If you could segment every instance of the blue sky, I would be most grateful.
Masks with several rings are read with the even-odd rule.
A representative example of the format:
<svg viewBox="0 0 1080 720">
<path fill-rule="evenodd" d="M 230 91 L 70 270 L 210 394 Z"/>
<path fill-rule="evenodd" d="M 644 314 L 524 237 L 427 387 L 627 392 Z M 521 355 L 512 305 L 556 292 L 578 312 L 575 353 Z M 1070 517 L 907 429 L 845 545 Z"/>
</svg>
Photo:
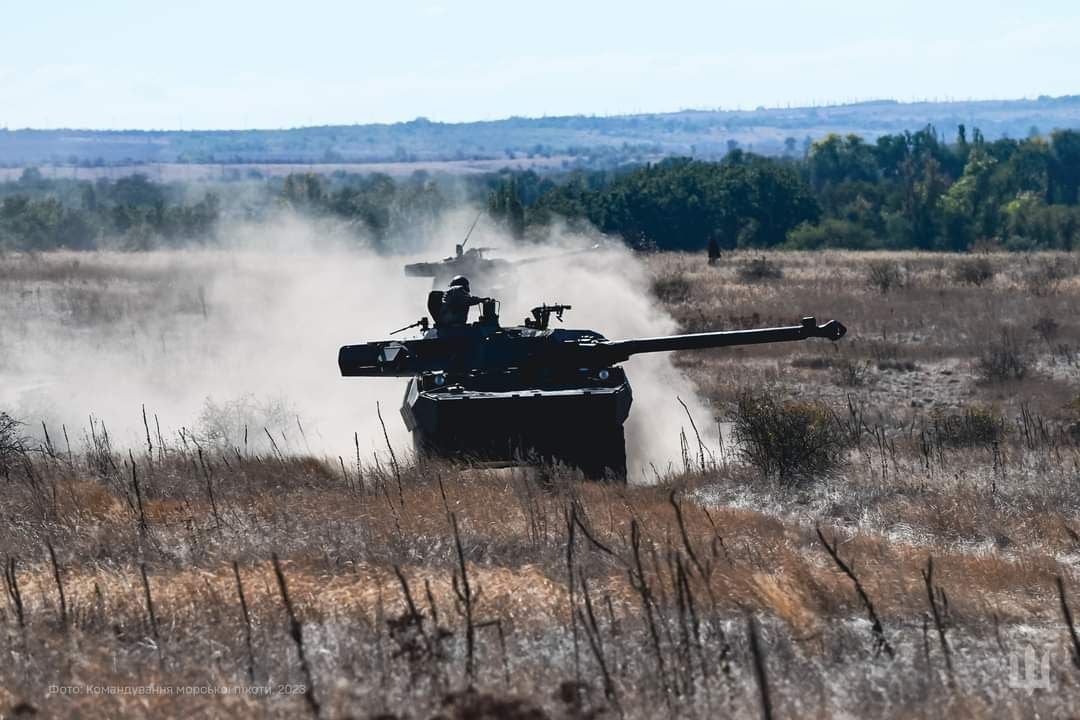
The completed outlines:
<svg viewBox="0 0 1080 720">
<path fill-rule="evenodd" d="M 651 2 L 398 0 L 394 2 L 311 0 L 304 2 L 197 0 L 164 3 L 151 0 L 0 0 L 0 127 L 179 128 L 186 129 L 271 127 L 407 120 L 419 116 L 446 121 L 495 119 L 512 115 L 613 114 L 695 108 L 775 106 L 881 98 L 1007 98 L 1080 93 L 1080 2 L 1061 0 L 954 2 L 860 2 L 852 0 L 705 2 L 658 0 Z"/>
</svg>

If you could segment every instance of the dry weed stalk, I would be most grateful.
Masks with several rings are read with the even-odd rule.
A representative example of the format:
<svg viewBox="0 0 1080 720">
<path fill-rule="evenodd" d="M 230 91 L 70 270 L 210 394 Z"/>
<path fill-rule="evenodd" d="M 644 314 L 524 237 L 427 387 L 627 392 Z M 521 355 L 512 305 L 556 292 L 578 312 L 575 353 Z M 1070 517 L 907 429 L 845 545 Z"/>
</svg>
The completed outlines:
<svg viewBox="0 0 1080 720">
<path fill-rule="evenodd" d="M 147 418 L 145 405 L 144 403 L 141 407 L 147 447 L 148 458 L 151 463 L 153 459 L 153 446 L 150 435 Z"/>
<path fill-rule="evenodd" d="M 926 569 L 921 571 L 927 593 L 928 602 L 944 656 L 949 687 L 955 690 L 956 686 L 950 647 L 946 635 L 946 630 L 943 609 L 947 607 L 947 600 L 943 590 L 934 586 L 933 581 L 933 555 L 928 557 Z"/>
<path fill-rule="evenodd" d="M 587 581 L 582 577 L 581 586 L 586 612 L 583 616 L 579 607 L 575 611 L 588 639 L 590 648 L 601 672 L 605 695 L 608 701 L 613 703 L 622 718 L 623 713 L 616 688 L 609 670 L 604 650 L 602 635 L 594 613 Z"/>
<path fill-rule="evenodd" d="M 466 677 L 470 686 L 475 682 L 475 634 L 474 611 L 478 593 L 474 593 L 472 586 L 469 580 L 465 556 L 460 536 L 456 515 L 451 513 L 450 517 L 457 557 L 459 562 L 459 572 L 455 572 L 452 577 L 452 586 L 458 602 L 458 611 L 464 619 L 466 624 Z"/>
<path fill-rule="evenodd" d="M 150 626 L 159 658 L 159 663 L 163 663 L 163 656 L 158 624 L 149 582 L 146 570 L 145 564 L 140 563 L 140 571 L 144 593 L 144 597 Z"/>
<path fill-rule="evenodd" d="M 401 470 L 391 443 L 388 434 L 385 423 L 381 414 L 380 404 L 377 401 L 376 406 L 377 414 L 382 430 L 389 454 L 398 490 L 400 508 L 404 511 L 404 496 L 402 484 Z"/>
<path fill-rule="evenodd" d="M 1080 669 L 1080 641 L 1074 624 L 1073 617 L 1066 598 L 1066 594 L 1062 577 L 1059 574 L 1056 578 L 1056 584 L 1058 592 L 1061 610 L 1070 635 L 1071 645 L 1071 658 L 1074 666 Z"/>
<path fill-rule="evenodd" d="M 750 615 L 747 622 L 749 642 L 755 675 L 757 682 L 762 713 L 762 717 L 766 720 L 773 720 L 773 709 L 765 662 L 765 657 L 760 641 L 758 624 L 756 618 Z"/>
<path fill-rule="evenodd" d="M 676 399 L 684 409 L 696 438 L 698 446 L 698 452 L 699 468 L 703 474 L 706 470 L 706 455 L 707 449 L 702 439 L 692 415 L 687 405 L 678 395 Z"/>
<path fill-rule="evenodd" d="M 840 558 L 838 551 L 838 542 L 834 541 L 832 545 L 826 540 L 820 528 L 816 526 L 815 531 L 818 538 L 840 570 L 852 580 L 856 591 L 869 616 L 872 625 L 872 629 L 875 639 L 875 655 L 883 650 L 890 659 L 895 656 L 894 651 L 887 639 L 882 624 L 872 603 L 862 584 L 854 572 L 853 566 L 846 563 Z"/>
<path fill-rule="evenodd" d="M 54 548 L 50 542 L 46 541 L 46 545 L 50 558 L 55 582 L 57 587 L 59 598 L 59 613 L 61 624 L 65 631 L 68 629 L 68 615 L 66 597 L 62 580 L 61 571 Z"/>
<path fill-rule="evenodd" d="M 439 627 L 437 620 L 437 612 L 431 592 L 429 582 L 425 581 L 425 585 L 433 619 L 431 634 L 425 627 L 425 619 L 423 613 L 416 605 L 408 580 L 399 566 L 395 564 L 393 570 L 399 582 L 407 610 L 398 618 L 392 618 L 387 621 L 391 637 L 399 643 L 399 649 L 395 656 L 405 656 L 414 675 L 421 669 L 426 669 L 434 682 L 441 686 L 443 679 L 438 664 L 445 656 L 442 647 L 442 642 L 453 635 L 444 628 Z"/>
<path fill-rule="evenodd" d="M 631 545 L 633 557 L 633 565 L 628 571 L 628 577 L 632 587 L 639 595 L 650 636 L 651 646 L 657 665 L 658 674 L 665 699 L 670 708 L 670 692 L 665 661 L 659 632 L 654 610 L 655 601 L 645 571 L 641 556 L 641 534 L 638 522 L 635 518 L 631 523 Z"/>
<path fill-rule="evenodd" d="M 24 608 L 21 591 L 18 583 L 17 570 L 17 558 L 13 556 L 8 558 L 5 564 L 4 571 L 5 586 L 8 596 L 14 607 L 18 624 L 21 629 L 25 629 L 25 619 Z"/>
<path fill-rule="evenodd" d="M 365 492 L 365 489 L 362 472 L 361 459 L 358 436 L 358 432 L 354 432 L 354 441 L 356 453 L 357 484 L 361 493 Z"/>
<path fill-rule="evenodd" d="M 219 514 L 213 487 L 212 475 L 209 467 L 209 463 L 204 459 L 202 447 L 197 447 L 198 462 L 204 478 L 206 491 L 211 507 L 216 529 L 221 529 L 221 519 Z"/>
<path fill-rule="evenodd" d="M 580 645 L 577 622 L 575 591 L 574 559 L 575 529 L 579 522 L 576 517 L 576 506 L 572 505 L 566 510 L 567 541 L 566 554 L 567 576 L 567 585 L 570 611 L 569 615 L 574 655 L 575 682 L 580 684 L 581 680 L 580 661 Z"/>
<path fill-rule="evenodd" d="M 290 635 L 296 648 L 301 672 L 305 679 L 304 692 L 304 699 L 313 716 L 317 718 L 320 716 L 320 704 L 315 696 L 313 676 L 305 651 L 302 626 L 296 614 L 288 592 L 286 580 L 277 553 L 271 553 L 272 564 L 280 593 L 289 623 Z"/>
<path fill-rule="evenodd" d="M 245 630 L 245 643 L 248 659 L 248 678 L 251 683 L 255 682 L 253 645 L 252 638 L 252 631 L 250 615 L 241 577 L 238 562 L 234 560 L 233 567 L 239 601 L 241 607 Z"/>
<path fill-rule="evenodd" d="M 129 451 L 132 475 L 132 484 L 137 502 L 138 518 L 138 528 L 141 535 L 145 535 L 148 530 L 148 526 L 145 514 L 142 497 L 142 492 L 137 473 L 137 466 L 132 453 Z"/>
</svg>

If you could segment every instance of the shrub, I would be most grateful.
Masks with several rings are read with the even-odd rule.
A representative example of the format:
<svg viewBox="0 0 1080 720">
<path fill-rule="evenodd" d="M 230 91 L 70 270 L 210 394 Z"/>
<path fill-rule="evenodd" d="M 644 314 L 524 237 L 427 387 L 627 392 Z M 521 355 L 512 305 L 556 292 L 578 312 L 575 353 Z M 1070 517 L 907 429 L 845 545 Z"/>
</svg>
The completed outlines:
<svg viewBox="0 0 1080 720">
<path fill-rule="evenodd" d="M 779 401 L 766 391 L 759 393 L 746 392 L 739 398 L 734 420 L 734 433 L 744 459 L 766 478 L 775 479 L 783 485 L 793 486 L 834 475 L 843 466 L 846 456 L 847 440 L 834 414 L 823 403 L 804 401 Z"/>
<path fill-rule="evenodd" d="M 297 416 L 294 410 L 282 397 L 257 398 L 252 394 L 246 394 L 220 403 L 209 396 L 205 400 L 194 436 L 201 443 L 222 448 L 243 447 L 265 451 L 272 444 L 267 437 L 268 433 L 285 443 L 287 435 L 283 436 L 282 431 L 293 426 L 291 421 Z M 297 419 L 297 429 L 301 428 Z"/>
<path fill-rule="evenodd" d="M 1048 316 L 1041 316 L 1035 323 L 1032 328 L 1048 346 L 1057 336 L 1060 330 L 1060 325 L 1055 319 Z"/>
<path fill-rule="evenodd" d="M 6 412 L 0 411 L 0 473 L 6 477 L 15 461 L 26 452 L 26 441 L 19 431 L 21 423 L 10 416 Z"/>
<path fill-rule="evenodd" d="M 654 280 L 652 287 L 654 295 L 662 302 L 675 304 L 688 301 L 691 293 L 691 284 L 681 273 L 658 278 Z"/>
<path fill-rule="evenodd" d="M 955 264 L 952 270 L 952 276 L 955 281 L 964 284 L 980 287 L 990 282 L 996 274 L 996 268 L 989 258 L 983 257 L 964 258 Z"/>
<path fill-rule="evenodd" d="M 824 248 L 869 249 L 881 246 L 871 232 L 861 225 L 846 220 L 829 218 L 824 220 L 819 224 L 802 223 L 788 234 L 786 245 L 789 249 L 810 250 Z"/>
<path fill-rule="evenodd" d="M 1037 296 L 1045 296 L 1057 293 L 1061 282 L 1075 274 L 1075 267 L 1063 257 L 1058 256 L 1051 259 L 1044 259 L 1040 261 L 1023 275 L 1023 283 L 1031 294 Z"/>
<path fill-rule="evenodd" d="M 782 279 L 783 275 L 782 268 L 776 263 L 762 256 L 741 264 L 738 268 L 736 272 L 738 278 L 745 282 L 751 282 Z"/>
<path fill-rule="evenodd" d="M 1066 432 L 1076 441 L 1080 442 L 1080 395 L 1078 395 L 1064 407 L 1066 415 L 1065 426 Z"/>
<path fill-rule="evenodd" d="M 895 342 L 888 342 L 880 340 L 868 340 L 866 345 L 872 358 L 879 362 L 895 360 L 903 351 L 905 348 Z"/>
<path fill-rule="evenodd" d="M 815 357 L 795 357 L 790 363 L 793 368 L 816 370 L 828 369 L 833 367 L 833 359 L 828 357 L 820 356 Z"/>
<path fill-rule="evenodd" d="M 869 263 L 867 273 L 867 281 L 870 286 L 885 294 L 891 290 L 900 288 L 906 285 L 906 279 L 904 270 L 900 264 L 894 261 L 883 260 Z"/>
<path fill-rule="evenodd" d="M 1023 379 L 1030 369 L 1030 360 L 1024 347 L 1014 333 L 1004 328 L 1000 334 L 998 340 L 991 342 L 986 348 L 978 359 L 977 370 L 984 381 L 991 382 L 1003 382 Z"/>
<path fill-rule="evenodd" d="M 833 373 L 835 381 L 838 385 L 849 387 L 856 387 L 864 385 L 868 379 L 868 364 L 864 362 L 860 362 L 847 358 L 840 358 L 833 365 Z"/>
<path fill-rule="evenodd" d="M 990 446 L 1001 441 L 1007 433 L 1007 422 L 1003 415 L 994 407 L 973 407 L 964 409 L 962 413 L 949 414 L 936 410 L 932 415 L 933 426 L 932 431 L 938 443 L 945 446 L 958 447 Z"/>
<path fill-rule="evenodd" d="M 918 364 L 910 360 L 879 360 L 877 363 L 877 370 L 882 371 L 914 372 L 918 370 Z"/>
</svg>

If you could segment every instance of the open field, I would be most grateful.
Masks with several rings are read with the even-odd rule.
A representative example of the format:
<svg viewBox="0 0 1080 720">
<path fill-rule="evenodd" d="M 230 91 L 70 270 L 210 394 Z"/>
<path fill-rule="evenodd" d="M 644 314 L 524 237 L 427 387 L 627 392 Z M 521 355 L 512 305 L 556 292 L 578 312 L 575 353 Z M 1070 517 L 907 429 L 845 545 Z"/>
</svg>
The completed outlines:
<svg viewBox="0 0 1080 720">
<path fill-rule="evenodd" d="M 36 168 L 44 177 L 61 179 L 94 180 L 105 178 L 115 180 L 137 174 L 142 174 L 157 182 L 189 182 L 243 180 L 254 178 L 281 177 L 296 173 L 332 174 L 337 173 L 373 174 L 379 173 L 397 177 L 407 177 L 417 172 L 440 173 L 451 175 L 467 175 L 497 172 L 504 169 L 521 170 L 561 170 L 573 166 L 576 161 L 572 156 L 561 155 L 550 157 L 527 157 L 466 160 L 442 160 L 387 162 L 286 163 L 256 162 L 239 164 L 191 163 L 161 163 L 121 164 L 96 167 L 45 164 Z M 17 181 L 28 167 L 0 167 L 0 182 Z"/>
<path fill-rule="evenodd" d="M 264 445 L 216 427 L 210 407 L 200 427 L 161 430 L 152 413 L 139 436 L 121 441 L 95 420 L 77 426 L 0 425 L 0 542 L 7 595 L 0 619 L 0 713 L 71 717 L 178 715 L 189 717 L 523 718 L 782 717 L 1072 717 L 1080 701 L 1080 643 L 1062 613 L 1080 611 L 1080 262 L 1074 254 L 949 256 L 911 253 L 734 253 L 709 267 L 700 256 L 661 254 L 641 258 L 658 303 L 686 331 L 791 323 L 803 313 L 845 321 L 850 334 L 838 344 L 804 343 L 682 354 L 676 359 L 723 430 L 723 447 L 697 441 L 691 427 L 652 426 L 654 434 L 685 437 L 683 457 L 648 483 L 617 486 L 583 483 L 567 468 L 491 470 L 415 461 L 395 437 L 374 455 L 360 443 L 308 454 L 303 428 Z M 0 379 L 19 363 L 10 352 L 37 322 L 55 323 L 65 336 L 104 337 L 101 351 L 150 353 L 139 333 L 160 313 L 179 319 L 161 347 L 195 342 L 182 328 L 218 317 L 208 266 L 149 260 L 133 269 L 109 256 L 0 256 Z M 807 472 L 810 433 L 836 450 Z M 768 472 L 783 457 L 793 471 Z"/>
</svg>

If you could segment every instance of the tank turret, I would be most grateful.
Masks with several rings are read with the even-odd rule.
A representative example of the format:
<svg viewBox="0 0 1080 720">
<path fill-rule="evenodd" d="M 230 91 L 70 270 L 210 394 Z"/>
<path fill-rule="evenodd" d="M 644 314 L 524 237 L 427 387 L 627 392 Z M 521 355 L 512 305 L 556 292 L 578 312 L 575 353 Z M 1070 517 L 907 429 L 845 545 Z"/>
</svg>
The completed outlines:
<svg viewBox="0 0 1080 720">
<path fill-rule="evenodd" d="M 536 307 L 522 325 L 506 327 L 499 324 L 497 300 L 485 300 L 479 320 L 467 325 L 431 327 L 423 320 L 414 325 L 423 328 L 421 338 L 377 341 L 341 347 L 337 363 L 344 377 L 409 377 L 401 413 L 419 453 L 467 459 L 517 461 L 534 459 L 563 462 L 581 468 L 588 477 L 625 479 L 626 467 L 623 425 L 629 414 L 632 396 L 629 382 L 620 364 L 636 354 L 705 349 L 822 338 L 837 341 L 847 329 L 835 319 L 820 325 L 810 316 L 797 325 L 761 329 L 712 332 L 611 341 L 594 331 L 550 327 L 551 318 L 560 321 L 570 305 L 546 304 Z"/>
</svg>

